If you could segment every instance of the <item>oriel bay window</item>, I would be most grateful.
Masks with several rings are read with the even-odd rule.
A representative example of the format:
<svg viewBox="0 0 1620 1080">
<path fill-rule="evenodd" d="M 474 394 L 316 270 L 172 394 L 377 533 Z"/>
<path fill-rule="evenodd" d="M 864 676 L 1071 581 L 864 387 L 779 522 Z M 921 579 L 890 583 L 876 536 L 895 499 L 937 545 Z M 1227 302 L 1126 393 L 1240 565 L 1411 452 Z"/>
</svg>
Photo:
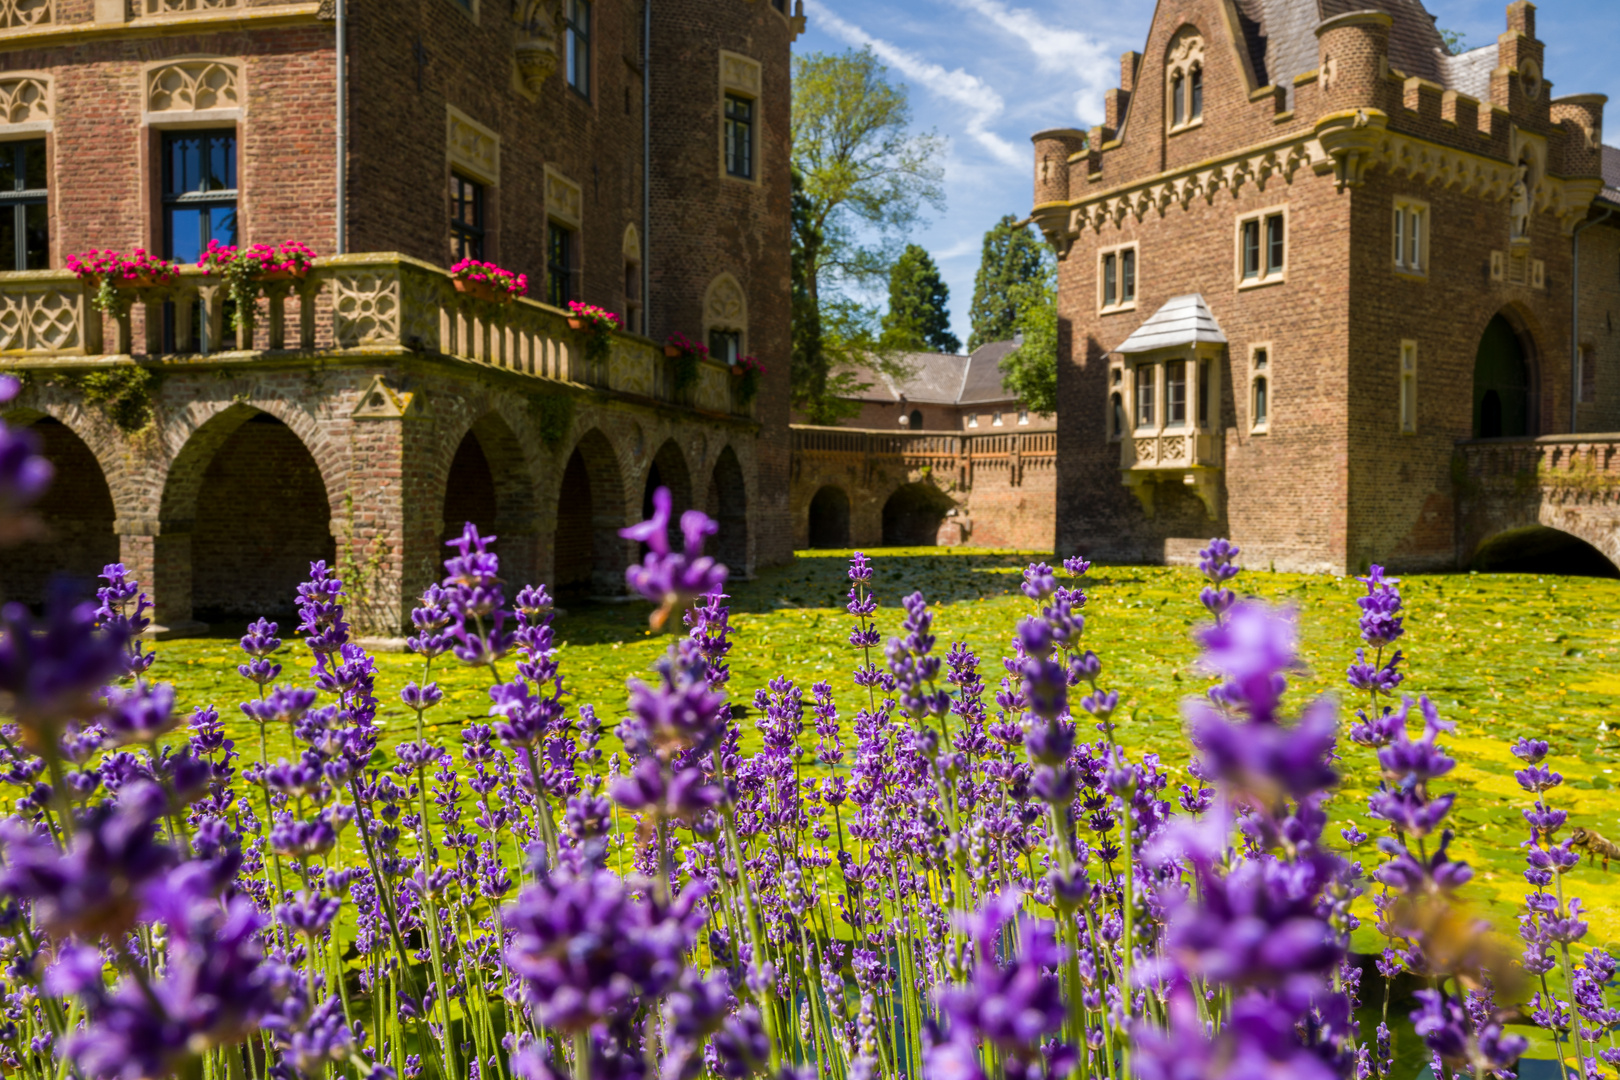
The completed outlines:
<svg viewBox="0 0 1620 1080">
<path fill-rule="evenodd" d="M 1157 380 L 1157 364 L 1141 364 L 1136 367 L 1135 375 L 1136 383 L 1136 427 L 1141 428 L 1151 428 L 1155 425 Z"/>
<path fill-rule="evenodd" d="M 177 263 L 195 263 L 212 239 L 224 245 L 238 244 L 237 197 L 237 141 L 234 129 L 215 131 L 172 131 L 162 134 L 162 192 L 164 256 Z"/>
<path fill-rule="evenodd" d="M 1183 360 L 1173 360 L 1166 363 L 1165 427 L 1182 427 L 1186 425 L 1187 417 L 1187 363 Z"/>
<path fill-rule="evenodd" d="M 0 271 L 49 269 L 48 186 L 45 143 L 43 139 L 0 144 Z"/>
</svg>

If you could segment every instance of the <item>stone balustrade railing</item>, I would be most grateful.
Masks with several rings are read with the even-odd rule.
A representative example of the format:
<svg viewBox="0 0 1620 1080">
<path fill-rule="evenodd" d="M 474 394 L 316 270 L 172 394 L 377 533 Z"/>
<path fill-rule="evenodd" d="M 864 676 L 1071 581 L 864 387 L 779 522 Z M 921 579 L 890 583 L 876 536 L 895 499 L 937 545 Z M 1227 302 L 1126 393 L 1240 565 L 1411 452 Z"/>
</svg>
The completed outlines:
<svg viewBox="0 0 1620 1080">
<path fill-rule="evenodd" d="M 1606 488 L 1620 487 L 1620 433 L 1594 433 L 1530 438 L 1474 440 L 1457 444 L 1462 472 L 1470 481 L 1487 483 L 1507 481 L 1544 487 Z"/>
<path fill-rule="evenodd" d="M 579 384 L 717 414 L 753 416 L 753 402 L 741 399 L 740 381 L 722 363 L 701 361 L 695 384 L 678 388 L 670 364 L 650 340 L 626 334 L 614 334 L 605 360 L 586 361 L 581 334 L 570 329 L 565 312 L 526 298 L 500 305 L 459 293 L 446 270 L 401 255 L 388 253 L 322 257 L 305 279 L 263 283 L 250 321 L 233 328 L 225 282 L 188 265 L 170 286 L 131 289 L 127 311 L 108 317 L 91 304 L 95 289 L 65 271 L 0 272 L 0 363 L 21 366 L 134 356 L 251 358 L 254 354 L 385 354 L 403 351 L 445 356 L 530 377 Z"/>
<path fill-rule="evenodd" d="M 1051 431 L 968 434 L 860 429 L 795 425 L 792 429 L 792 449 L 795 456 L 841 459 L 873 465 L 892 462 L 908 470 L 928 469 L 942 473 L 954 473 L 962 487 L 971 487 L 975 471 L 986 469 L 1010 469 L 1010 483 L 1019 483 L 1027 470 L 1055 470 L 1057 433 Z"/>
</svg>

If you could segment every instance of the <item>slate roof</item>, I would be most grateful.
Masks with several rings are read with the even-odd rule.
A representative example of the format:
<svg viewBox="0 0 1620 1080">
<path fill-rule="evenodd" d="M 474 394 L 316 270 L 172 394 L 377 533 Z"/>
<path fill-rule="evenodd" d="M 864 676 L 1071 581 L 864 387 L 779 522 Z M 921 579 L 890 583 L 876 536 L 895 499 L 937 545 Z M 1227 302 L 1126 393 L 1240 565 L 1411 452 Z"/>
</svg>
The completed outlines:
<svg viewBox="0 0 1620 1080">
<path fill-rule="evenodd" d="M 856 377 L 861 382 L 871 384 L 868 389 L 854 396 L 855 400 L 950 405 L 1013 401 L 1013 397 L 1002 389 L 999 361 L 1017 345 L 1012 340 L 983 344 L 971 354 L 907 353 L 901 358 L 911 371 L 900 379 L 865 367 L 857 368 Z"/>
<path fill-rule="evenodd" d="M 1227 338 L 1207 306 L 1201 294 L 1185 294 L 1171 298 L 1112 352 L 1124 354 L 1138 354 L 1160 349 L 1179 347 L 1200 342 L 1226 344 Z"/>
<path fill-rule="evenodd" d="M 1319 52 L 1315 30 L 1324 20 L 1354 11 L 1383 10 L 1393 17 L 1389 45 L 1390 65 L 1408 76 L 1416 75 L 1475 97 L 1488 97 L 1489 73 L 1495 67 L 1496 43 L 1457 57 L 1448 57 L 1434 18 L 1419 0 L 1235 0 L 1238 16 L 1259 85 L 1279 85 L 1285 88 L 1291 108 L 1294 77 L 1317 68 Z M 1478 69 L 1483 65 L 1483 84 Z"/>
<path fill-rule="evenodd" d="M 1601 173 L 1604 185 L 1600 198 L 1607 202 L 1620 205 L 1620 148 L 1604 145 L 1601 149 Z"/>
</svg>

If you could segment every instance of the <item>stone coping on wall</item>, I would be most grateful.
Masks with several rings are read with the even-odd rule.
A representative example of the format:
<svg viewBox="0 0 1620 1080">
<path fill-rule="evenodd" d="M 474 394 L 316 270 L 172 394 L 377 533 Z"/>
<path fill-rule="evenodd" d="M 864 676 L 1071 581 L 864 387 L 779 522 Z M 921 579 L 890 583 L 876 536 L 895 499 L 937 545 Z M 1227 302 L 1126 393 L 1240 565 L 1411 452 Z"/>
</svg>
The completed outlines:
<svg viewBox="0 0 1620 1080">
<path fill-rule="evenodd" d="M 248 8 L 235 7 L 193 12 L 140 16 L 123 21 L 90 21 L 67 23 L 45 23 L 40 25 L 0 31 L 0 51 L 64 47 L 104 39 L 125 39 L 250 30 L 331 20 L 330 4 L 324 0 L 298 2 Z"/>
</svg>

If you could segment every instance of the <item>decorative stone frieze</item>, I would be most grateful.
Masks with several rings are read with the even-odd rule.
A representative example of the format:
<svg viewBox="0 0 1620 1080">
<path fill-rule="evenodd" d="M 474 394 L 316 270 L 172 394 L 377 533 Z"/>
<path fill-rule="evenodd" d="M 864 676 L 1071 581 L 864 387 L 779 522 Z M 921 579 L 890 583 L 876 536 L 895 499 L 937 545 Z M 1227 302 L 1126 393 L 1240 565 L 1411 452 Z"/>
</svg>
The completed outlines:
<svg viewBox="0 0 1620 1080">
<path fill-rule="evenodd" d="M 43 78 L 27 76 L 15 76 L 0 79 L 0 128 L 26 124 L 43 124 L 51 121 L 54 111 L 49 80 Z"/>
<path fill-rule="evenodd" d="M 494 186 L 500 184 L 500 138 L 496 133 L 453 106 L 447 105 L 447 123 L 446 136 L 447 154 L 452 165 L 466 172 L 473 178 Z"/>
<path fill-rule="evenodd" d="M 55 0 L 0 0 L 0 30 L 24 29 L 51 23 L 55 21 Z"/>
<path fill-rule="evenodd" d="M 241 108 L 243 97 L 239 67 L 236 63 L 220 60 L 193 60 L 156 67 L 147 73 L 146 112 L 151 113 L 181 113 Z"/>
</svg>

